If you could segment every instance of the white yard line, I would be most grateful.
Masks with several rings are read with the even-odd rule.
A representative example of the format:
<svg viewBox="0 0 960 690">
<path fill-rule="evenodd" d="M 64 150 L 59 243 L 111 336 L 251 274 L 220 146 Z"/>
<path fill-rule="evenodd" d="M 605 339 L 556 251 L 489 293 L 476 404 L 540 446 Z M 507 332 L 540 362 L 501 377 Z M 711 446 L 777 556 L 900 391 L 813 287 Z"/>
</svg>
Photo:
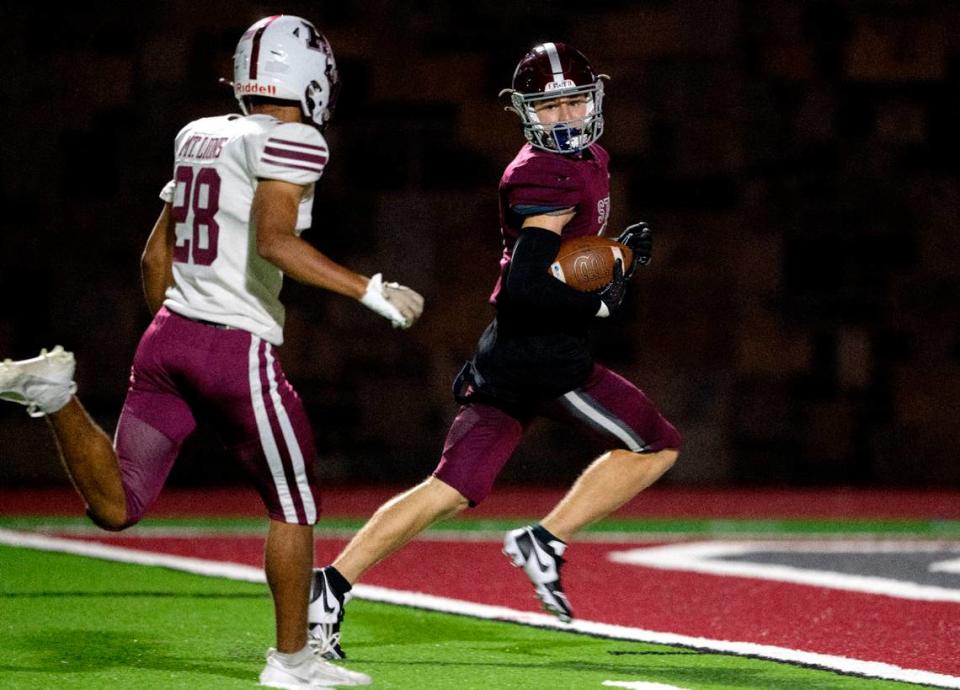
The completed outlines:
<svg viewBox="0 0 960 690">
<path fill-rule="evenodd" d="M 602 684 L 609 688 L 627 688 L 627 690 L 687 690 L 674 685 L 666 685 L 662 683 L 647 683 L 641 680 L 605 680 Z"/>
<path fill-rule="evenodd" d="M 960 590 L 921 584 L 880 577 L 857 575 L 783 565 L 724 560 L 729 557 L 746 556 L 756 552 L 824 553 L 936 553 L 944 551 L 960 551 L 960 545 L 955 541 L 833 541 L 829 542 L 807 541 L 789 542 L 712 540 L 707 542 L 696 542 L 611 552 L 608 557 L 612 562 L 666 570 L 771 580 L 894 597 L 913 600 L 960 603 Z"/>
<path fill-rule="evenodd" d="M 954 574 L 960 574 L 960 559 L 952 559 L 950 560 L 941 561 L 930 564 L 929 568 L 931 572 L 944 572 Z"/>
<path fill-rule="evenodd" d="M 541 628 L 575 632 L 601 637 L 667 645 L 677 645 L 704 651 L 754 657 L 831 670 L 865 677 L 915 683 L 960 690 L 960 677 L 913 669 L 906 669 L 892 664 L 803 651 L 769 645 L 695 637 L 581 620 L 565 624 L 551 616 L 425 594 L 357 584 L 352 591 L 357 598 L 491 620 L 519 623 Z M 164 567 L 185 572 L 251 582 L 265 582 L 263 570 L 249 566 L 168 555 L 24 532 L 0 529 L 0 544 L 85 556 L 114 561 Z"/>
</svg>

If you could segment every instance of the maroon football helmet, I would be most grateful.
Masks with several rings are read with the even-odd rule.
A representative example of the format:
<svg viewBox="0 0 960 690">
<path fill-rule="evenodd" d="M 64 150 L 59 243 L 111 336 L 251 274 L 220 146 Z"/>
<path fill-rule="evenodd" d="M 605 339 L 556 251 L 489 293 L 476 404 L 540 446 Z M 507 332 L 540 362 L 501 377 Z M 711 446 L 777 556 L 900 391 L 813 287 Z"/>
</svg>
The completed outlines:
<svg viewBox="0 0 960 690">
<path fill-rule="evenodd" d="M 521 59 L 514 73 L 512 87 L 501 92 L 510 96 L 511 106 L 507 108 L 520 116 L 525 137 L 534 147 L 560 153 L 576 153 L 586 148 L 599 138 L 603 130 L 602 102 L 603 94 L 603 81 L 608 75 L 596 74 L 585 56 L 574 48 L 563 43 L 546 42 L 536 46 Z M 582 94 L 588 95 L 587 112 L 583 118 L 554 124 L 541 124 L 534 106 L 537 102 Z"/>
</svg>

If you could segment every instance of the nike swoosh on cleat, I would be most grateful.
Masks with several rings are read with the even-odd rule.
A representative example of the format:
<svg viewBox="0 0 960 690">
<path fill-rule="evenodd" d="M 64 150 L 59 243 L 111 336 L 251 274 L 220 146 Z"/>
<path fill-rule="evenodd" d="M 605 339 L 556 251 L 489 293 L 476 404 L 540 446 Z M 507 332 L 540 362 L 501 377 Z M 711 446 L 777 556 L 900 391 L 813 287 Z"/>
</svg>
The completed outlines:
<svg viewBox="0 0 960 690">
<path fill-rule="evenodd" d="M 533 552 L 534 556 L 534 560 L 535 560 L 541 572 L 544 573 L 548 572 L 549 568 L 549 564 L 546 565 L 540 560 L 538 550 L 535 546 Z"/>
<path fill-rule="evenodd" d="M 540 553 L 542 550 L 537 543 L 536 539 L 531 535 L 527 535 L 531 543 L 533 556 L 536 563 L 542 573 L 547 573 L 550 568 L 550 563 L 544 564 L 540 557 Z"/>
<path fill-rule="evenodd" d="M 321 598 L 324 611 L 329 614 L 333 614 L 337 612 L 337 607 L 330 604 L 330 595 L 329 590 L 325 581 L 324 582 L 324 586 Z"/>
</svg>

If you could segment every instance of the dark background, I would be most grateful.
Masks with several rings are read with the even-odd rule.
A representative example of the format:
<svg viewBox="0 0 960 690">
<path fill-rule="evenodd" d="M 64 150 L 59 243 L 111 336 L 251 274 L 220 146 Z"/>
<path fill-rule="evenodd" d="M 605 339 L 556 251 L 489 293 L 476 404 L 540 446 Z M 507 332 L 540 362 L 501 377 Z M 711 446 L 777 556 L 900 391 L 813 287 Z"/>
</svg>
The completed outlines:
<svg viewBox="0 0 960 690">
<path fill-rule="evenodd" d="M 686 435 L 683 456 L 663 482 L 680 484 L 960 486 L 960 327 L 958 323 L 960 96 L 960 4 L 917 0 L 723 0 L 261 3 L 212 1 L 145 3 L 140 7 L 89 1 L 54 14 L 43 3 L 3 3 L 0 26 L 2 155 L 0 169 L 0 356 L 25 357 L 58 342 L 77 353 L 80 394 L 94 416 L 112 433 L 137 339 L 149 320 L 139 285 L 139 254 L 161 204 L 156 195 L 171 174 L 174 135 L 188 120 L 237 110 L 231 93 L 217 78 L 232 76 L 231 55 L 241 32 L 257 18 L 282 11 L 311 18 L 331 40 L 343 81 L 342 98 L 328 137 L 334 155 L 318 188 L 313 227 L 304 237 L 336 260 L 367 274 L 379 271 L 424 293 L 428 308 L 417 327 L 402 333 L 350 300 L 289 283 L 283 295 L 289 311 L 282 359 L 313 420 L 324 477 L 335 483 L 418 481 L 433 468 L 455 408 L 448 391 L 453 376 L 492 314 L 485 301 L 496 275 L 499 246 L 495 191 L 500 172 L 523 142 L 517 121 L 496 98 L 523 52 L 542 40 L 566 40 L 583 50 L 599 72 L 609 73 L 603 143 L 612 152 L 612 233 L 631 220 L 647 219 L 657 230 L 656 260 L 637 279 L 622 314 L 596 330 L 598 357 L 642 386 Z M 0 406 L 0 479 L 8 486 L 65 481 L 44 426 L 10 404 Z M 597 449 L 569 430 L 535 426 L 501 481 L 565 484 Z M 182 485 L 241 481 L 215 436 L 201 431 L 188 444 L 171 480 Z"/>
</svg>

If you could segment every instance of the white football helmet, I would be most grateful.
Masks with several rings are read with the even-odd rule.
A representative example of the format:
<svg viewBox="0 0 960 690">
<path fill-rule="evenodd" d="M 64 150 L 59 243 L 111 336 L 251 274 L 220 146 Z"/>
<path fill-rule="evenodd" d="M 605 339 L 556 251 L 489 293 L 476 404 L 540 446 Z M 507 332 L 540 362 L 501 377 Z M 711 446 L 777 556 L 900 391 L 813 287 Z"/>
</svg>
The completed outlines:
<svg viewBox="0 0 960 690">
<path fill-rule="evenodd" d="M 299 102 L 307 123 L 322 129 L 332 116 L 339 87 L 339 78 L 333 53 L 328 41 L 310 21 L 291 15 L 278 15 L 261 19 L 250 27 L 239 40 L 234 57 L 234 92 L 243 113 L 249 114 L 245 98 L 254 96 Z"/>
</svg>

